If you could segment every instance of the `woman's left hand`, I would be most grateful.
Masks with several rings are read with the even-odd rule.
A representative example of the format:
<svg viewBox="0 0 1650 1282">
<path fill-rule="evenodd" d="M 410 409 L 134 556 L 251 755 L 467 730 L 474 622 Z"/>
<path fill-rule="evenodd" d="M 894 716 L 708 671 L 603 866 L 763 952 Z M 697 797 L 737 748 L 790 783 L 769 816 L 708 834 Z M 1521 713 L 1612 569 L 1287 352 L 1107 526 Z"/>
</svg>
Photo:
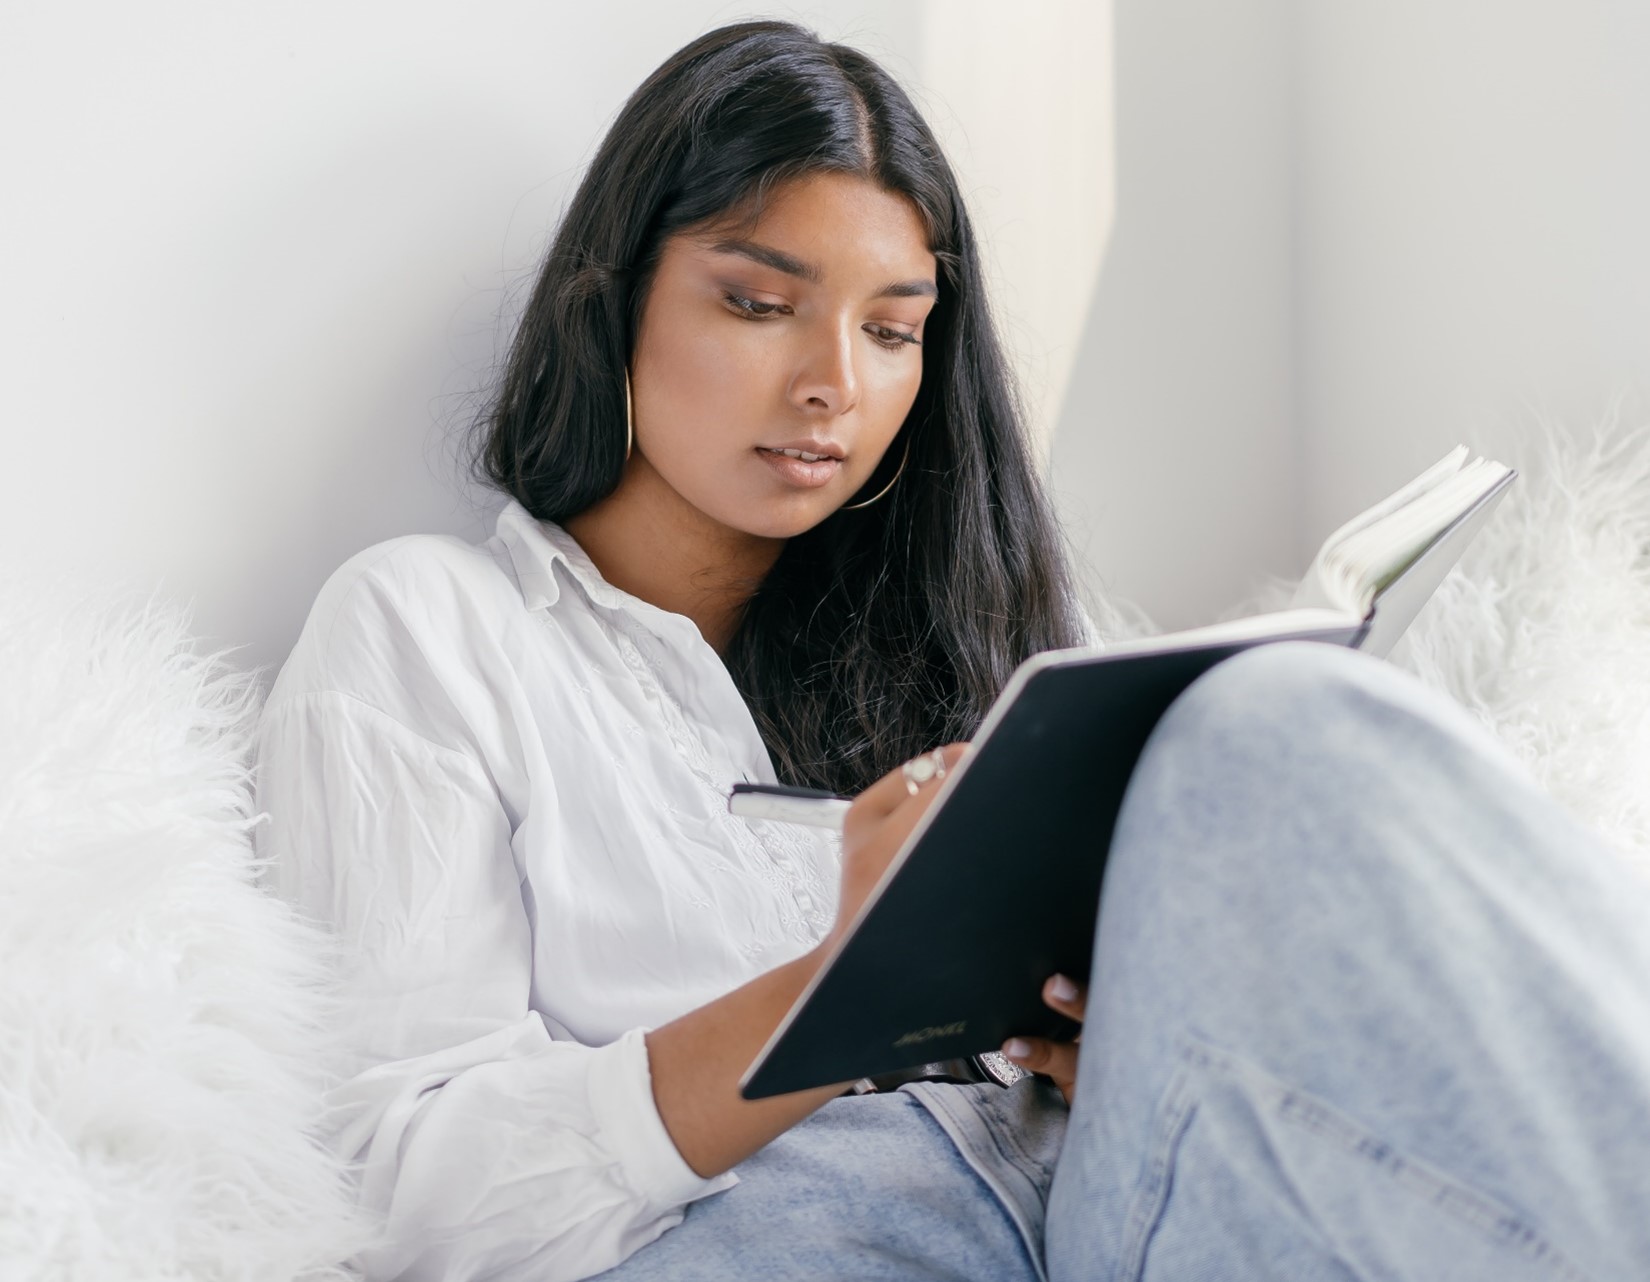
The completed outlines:
<svg viewBox="0 0 1650 1282">
<path fill-rule="evenodd" d="M 1075 1091 L 1081 1033 L 1067 1043 L 1032 1037 L 1015 1037 L 1004 1043 L 1002 1053 L 1009 1059 L 1034 1073 L 1049 1077 L 1058 1086 L 1069 1107 Z M 1058 973 L 1046 982 L 1043 989 L 1044 1002 L 1058 1012 L 1080 1022 L 1084 1019 L 1086 1003 L 1086 987 Z"/>
</svg>

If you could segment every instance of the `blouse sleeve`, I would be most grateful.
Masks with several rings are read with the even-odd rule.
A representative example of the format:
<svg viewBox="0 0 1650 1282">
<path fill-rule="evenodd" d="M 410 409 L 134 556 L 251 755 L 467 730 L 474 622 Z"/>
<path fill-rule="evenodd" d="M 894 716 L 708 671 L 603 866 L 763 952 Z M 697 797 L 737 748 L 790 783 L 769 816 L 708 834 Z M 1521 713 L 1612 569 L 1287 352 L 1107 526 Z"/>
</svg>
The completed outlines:
<svg viewBox="0 0 1650 1282">
<path fill-rule="evenodd" d="M 532 932 L 508 819 L 487 774 L 470 754 L 428 740 L 349 693 L 323 691 L 289 695 L 265 707 L 258 735 L 258 852 L 276 893 L 335 934 L 342 952 L 341 1084 L 334 1093 L 336 1146 L 358 1169 L 361 1202 L 382 1224 L 381 1240 L 358 1259 L 368 1277 L 459 1280 L 494 1273 L 553 1281 L 584 1278 L 614 1265 L 682 1220 L 685 1204 L 738 1182 L 731 1173 L 702 1180 L 682 1160 L 657 1114 L 641 1028 L 599 1048 L 554 1039 L 530 1004 Z"/>
</svg>

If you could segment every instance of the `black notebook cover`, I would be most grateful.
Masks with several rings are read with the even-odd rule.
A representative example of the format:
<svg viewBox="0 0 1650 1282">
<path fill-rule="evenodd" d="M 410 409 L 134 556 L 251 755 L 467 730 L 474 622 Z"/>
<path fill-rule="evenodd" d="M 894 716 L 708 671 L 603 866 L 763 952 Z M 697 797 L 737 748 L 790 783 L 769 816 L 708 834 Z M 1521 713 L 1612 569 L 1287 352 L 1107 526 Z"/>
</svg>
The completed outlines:
<svg viewBox="0 0 1650 1282">
<path fill-rule="evenodd" d="M 1512 482 L 1512 472 L 1445 528 L 1384 592 L 1364 623 L 1273 633 L 1248 640 L 1179 645 L 1169 636 L 1109 650 L 1054 651 L 1032 657 L 1017 670 L 975 738 L 973 750 L 951 775 L 853 926 L 774 1033 L 740 1083 L 743 1098 L 756 1099 L 1000 1048 L 1013 1034 L 1069 1038 L 1077 1027 L 1042 1003 L 1041 986 L 1054 973 L 1087 978 L 1106 856 L 1129 778 L 1153 728 L 1175 698 L 1203 672 L 1251 645 L 1298 639 L 1350 646 L 1384 656 L 1436 588 Z"/>
<path fill-rule="evenodd" d="M 1088 972 L 1105 858 L 1128 779 L 1152 729 L 1173 699 L 1201 673 L 1251 643 L 1227 643 L 1146 654 L 1055 651 L 1027 661 L 999 702 L 1000 720 L 987 726 L 916 832 L 858 922 L 778 1029 L 740 1085 L 743 1097 L 754 1099 L 998 1048 L 1011 1035 L 1069 1036 L 1076 1029 L 1041 1001 L 1042 983 L 1056 971 L 1083 980 Z M 1352 645 L 1363 629 L 1351 627 L 1293 636 Z"/>
</svg>

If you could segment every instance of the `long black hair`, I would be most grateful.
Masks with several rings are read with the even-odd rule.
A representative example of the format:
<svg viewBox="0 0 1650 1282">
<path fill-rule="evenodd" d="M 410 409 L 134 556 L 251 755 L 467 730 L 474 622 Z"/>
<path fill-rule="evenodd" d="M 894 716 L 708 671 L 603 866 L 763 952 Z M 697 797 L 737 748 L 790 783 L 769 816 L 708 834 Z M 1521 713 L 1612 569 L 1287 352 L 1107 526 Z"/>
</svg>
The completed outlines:
<svg viewBox="0 0 1650 1282">
<path fill-rule="evenodd" d="M 1013 669 L 1035 651 L 1081 643 L 1082 633 L 1060 536 L 1031 459 L 1009 373 L 987 306 L 976 242 L 953 174 L 930 130 L 904 92 L 872 59 L 787 22 L 759 21 L 726 26 L 698 38 L 666 61 L 632 94 L 600 146 L 558 229 L 516 335 L 496 400 L 479 423 L 472 465 L 482 480 L 516 498 L 536 519 L 562 522 L 614 491 L 623 470 L 626 432 L 624 377 L 650 281 L 668 236 L 759 208 L 765 194 L 784 181 L 825 170 L 861 176 L 915 204 L 939 267 L 938 299 L 925 324 L 921 386 L 906 420 L 860 497 L 877 494 L 904 459 L 904 470 L 886 496 L 860 510 L 842 510 L 790 541 L 749 602 L 724 657 L 784 781 L 854 793 L 921 750 L 971 736 Z"/>
</svg>

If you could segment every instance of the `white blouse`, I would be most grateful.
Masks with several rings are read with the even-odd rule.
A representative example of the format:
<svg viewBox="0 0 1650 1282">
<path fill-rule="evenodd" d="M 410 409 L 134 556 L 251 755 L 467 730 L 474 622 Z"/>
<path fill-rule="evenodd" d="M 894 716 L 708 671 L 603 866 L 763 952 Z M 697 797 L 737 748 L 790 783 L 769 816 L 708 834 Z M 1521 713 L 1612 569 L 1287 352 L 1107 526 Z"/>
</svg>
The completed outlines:
<svg viewBox="0 0 1650 1282">
<path fill-rule="evenodd" d="M 838 887 L 839 839 L 819 830 L 733 818 L 725 809 L 731 783 L 776 778 L 763 742 L 723 663 L 691 622 L 606 584 L 574 539 L 510 502 L 482 544 L 426 534 L 392 539 L 353 556 L 324 585 L 264 707 L 257 744 L 257 845 L 274 891 L 337 933 L 344 953 L 342 1084 L 335 1094 L 338 1148 L 359 1165 L 362 1204 L 384 1219 L 384 1242 L 360 1258 L 370 1277 L 579 1279 L 609 1268 L 680 1221 L 685 1204 L 738 1182 L 733 1172 L 702 1180 L 681 1159 L 656 1112 L 643 1033 L 810 949 L 833 923 Z"/>
</svg>

